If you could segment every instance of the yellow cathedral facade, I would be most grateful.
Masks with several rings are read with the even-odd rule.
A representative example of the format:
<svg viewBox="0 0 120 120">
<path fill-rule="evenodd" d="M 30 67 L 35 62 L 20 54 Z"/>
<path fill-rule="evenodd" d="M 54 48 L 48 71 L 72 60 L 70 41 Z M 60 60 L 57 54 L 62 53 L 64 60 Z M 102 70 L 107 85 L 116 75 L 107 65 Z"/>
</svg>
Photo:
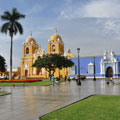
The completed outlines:
<svg viewBox="0 0 120 120">
<path fill-rule="evenodd" d="M 32 37 L 32 32 L 30 36 L 30 38 L 29 36 L 23 44 L 22 49 L 21 67 L 21 77 L 24 78 L 24 77 L 27 78 L 48 78 L 48 72 L 44 69 L 46 68 L 39 69 L 41 68 L 32 67 L 32 65 L 38 58 L 43 56 L 44 54 L 45 56 L 45 51 L 37 44 L 36 40 Z M 70 52 L 70 49 L 67 50 L 67 52 L 64 52 L 64 43 L 61 37 L 61 36 L 56 33 L 52 35 L 48 41 L 48 53 L 46 54 L 59 54 L 63 55 L 68 58 L 72 57 L 76 57 Z M 63 68 L 62 70 L 56 69 L 56 72 L 54 74 L 55 77 L 59 77 L 64 78 L 66 75 L 66 78 L 69 74 L 69 68 Z"/>
</svg>

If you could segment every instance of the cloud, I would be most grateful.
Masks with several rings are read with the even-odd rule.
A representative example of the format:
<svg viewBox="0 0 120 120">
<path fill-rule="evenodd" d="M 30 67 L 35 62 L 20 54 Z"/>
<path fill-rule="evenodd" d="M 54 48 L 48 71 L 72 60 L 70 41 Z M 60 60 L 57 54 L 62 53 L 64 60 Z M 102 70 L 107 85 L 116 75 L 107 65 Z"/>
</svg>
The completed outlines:
<svg viewBox="0 0 120 120">
<path fill-rule="evenodd" d="M 90 0 L 89 2 L 85 3 L 84 4 L 80 2 L 76 2 L 74 5 L 72 2 L 71 6 L 68 2 L 68 6 L 61 11 L 60 16 L 61 16 L 68 19 L 72 19 L 85 17 L 89 17 L 104 18 L 119 18 L 120 2 L 119 0 Z"/>
<path fill-rule="evenodd" d="M 86 7 L 83 8 L 84 14 L 83 12 L 84 16 L 82 17 L 96 17 L 105 18 L 103 17 L 112 18 L 110 17 L 118 18 L 119 17 L 120 3 L 119 5 L 120 1 L 116 0 L 100 0 L 102 1 L 99 0 L 97 1 L 93 1 L 90 3 L 84 6 Z"/>
<path fill-rule="evenodd" d="M 101 28 L 102 29 L 102 33 L 100 34 L 106 34 L 104 35 L 109 36 L 113 39 L 120 39 L 120 22 L 119 18 L 110 18 L 100 19 L 101 18 L 97 19 L 96 24 L 98 26 L 100 26 L 99 29 Z"/>
<path fill-rule="evenodd" d="M 81 3 L 81 1 L 75 2 L 77 3 L 70 2 L 66 2 L 67 4 L 65 8 L 61 11 L 59 18 L 61 19 L 74 20 L 84 18 L 88 18 L 90 20 L 89 18 L 96 18 L 96 19 L 95 23 L 97 28 L 100 29 L 100 25 L 101 27 L 101 34 L 103 34 L 109 37 L 111 36 L 112 39 L 120 39 L 120 19 L 119 21 L 120 15 L 119 11 L 120 9 L 120 1 L 118 0 L 90 0 L 87 2 Z M 89 30 L 89 27 L 88 28 Z"/>
<path fill-rule="evenodd" d="M 105 22 L 104 26 L 104 30 L 106 33 L 113 32 L 119 35 L 120 35 L 120 19 L 119 21 L 115 20 L 109 20 Z M 118 22 L 119 22 L 119 23 L 118 24 Z"/>
</svg>

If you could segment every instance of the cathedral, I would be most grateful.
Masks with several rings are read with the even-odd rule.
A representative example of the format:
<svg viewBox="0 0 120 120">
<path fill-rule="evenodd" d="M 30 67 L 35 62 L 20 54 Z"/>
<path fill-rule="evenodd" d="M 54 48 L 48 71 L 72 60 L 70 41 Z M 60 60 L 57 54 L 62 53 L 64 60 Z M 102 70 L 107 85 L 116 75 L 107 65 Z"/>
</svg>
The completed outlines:
<svg viewBox="0 0 120 120">
<path fill-rule="evenodd" d="M 29 36 L 23 44 L 22 46 L 22 50 L 21 67 L 21 77 L 24 78 L 24 77 L 27 78 L 48 78 L 48 72 L 44 69 L 46 68 L 39 69 L 41 68 L 32 67 L 33 63 L 40 57 L 41 57 L 46 54 L 45 51 L 46 50 L 41 49 L 41 47 L 37 44 L 36 40 L 32 37 L 32 32 L 30 36 L 30 38 Z M 57 34 L 57 30 L 49 39 L 48 42 L 48 50 L 47 54 L 52 54 L 57 53 L 55 54 L 60 54 L 68 58 L 72 58 L 75 57 L 70 51 L 70 49 L 67 49 L 66 53 L 64 50 L 64 43 L 61 36 Z M 54 77 L 59 77 L 64 78 L 64 77 L 69 75 L 69 68 L 64 68 L 61 70 L 57 69 L 54 75 L 56 76 Z"/>
</svg>

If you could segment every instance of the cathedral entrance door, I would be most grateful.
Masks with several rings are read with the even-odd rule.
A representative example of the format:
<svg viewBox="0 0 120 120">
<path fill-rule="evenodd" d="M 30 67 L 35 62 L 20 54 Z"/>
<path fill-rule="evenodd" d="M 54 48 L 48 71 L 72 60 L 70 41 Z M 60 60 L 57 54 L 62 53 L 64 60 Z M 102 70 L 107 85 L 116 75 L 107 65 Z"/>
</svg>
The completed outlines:
<svg viewBox="0 0 120 120">
<path fill-rule="evenodd" d="M 106 77 L 113 77 L 113 71 L 112 67 L 108 67 L 106 70 Z"/>
<path fill-rule="evenodd" d="M 28 76 L 28 70 L 25 70 L 25 76 Z"/>
</svg>

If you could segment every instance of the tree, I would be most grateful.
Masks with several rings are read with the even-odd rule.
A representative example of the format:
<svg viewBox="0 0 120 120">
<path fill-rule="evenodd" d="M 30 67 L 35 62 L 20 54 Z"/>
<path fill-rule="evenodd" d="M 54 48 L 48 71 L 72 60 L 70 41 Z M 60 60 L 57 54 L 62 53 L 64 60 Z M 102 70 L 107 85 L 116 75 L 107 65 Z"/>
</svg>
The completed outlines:
<svg viewBox="0 0 120 120">
<path fill-rule="evenodd" d="M 48 55 L 44 55 L 42 58 L 41 56 L 38 60 L 37 59 L 33 65 L 33 67 L 37 67 L 44 68 L 49 72 L 49 77 L 51 81 L 51 76 L 54 75 L 56 68 L 61 69 L 64 67 L 71 67 L 75 64 L 70 60 L 68 59 L 63 56 L 56 54 L 46 54 Z"/>
<path fill-rule="evenodd" d="M 4 57 L 3 58 L 0 54 L 0 72 L 5 72 L 6 70 L 6 63 Z"/>
<path fill-rule="evenodd" d="M 71 60 L 66 58 L 67 57 L 62 56 L 61 55 L 59 59 L 59 55 L 57 56 L 56 57 L 55 61 L 57 66 L 57 67 L 59 70 L 59 80 L 60 78 L 60 71 L 63 67 L 64 68 L 72 67 L 74 64 Z"/>
<path fill-rule="evenodd" d="M 12 55 L 13 41 L 13 36 L 17 34 L 19 32 L 21 34 L 23 34 L 23 29 L 22 25 L 18 22 L 19 19 L 24 18 L 25 18 L 25 15 L 22 14 L 18 12 L 16 8 L 13 8 L 11 14 L 9 11 L 5 11 L 3 15 L 1 16 L 1 20 L 6 21 L 7 21 L 7 22 L 3 24 L 1 28 L 1 32 L 7 34 L 8 32 L 10 37 L 11 37 L 10 52 L 10 78 L 9 78 L 11 81 L 12 77 Z"/>
</svg>

